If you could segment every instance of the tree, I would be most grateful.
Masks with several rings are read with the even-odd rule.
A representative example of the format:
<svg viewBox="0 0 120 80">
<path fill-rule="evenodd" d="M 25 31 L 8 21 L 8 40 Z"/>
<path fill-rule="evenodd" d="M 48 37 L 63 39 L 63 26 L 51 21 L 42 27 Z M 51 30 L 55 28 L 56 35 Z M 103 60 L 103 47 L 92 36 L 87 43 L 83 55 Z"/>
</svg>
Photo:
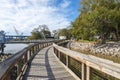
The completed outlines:
<svg viewBox="0 0 120 80">
<path fill-rule="evenodd" d="M 51 32 L 50 32 L 48 27 L 46 26 L 48 25 L 39 25 L 39 27 L 38 28 L 34 28 L 31 33 L 33 35 L 29 38 L 32 39 L 40 39 L 44 38 L 44 39 L 48 37 L 51 37 Z"/>
<path fill-rule="evenodd" d="M 64 29 L 60 29 L 59 32 L 59 36 L 66 36 L 67 39 L 70 39 L 71 37 L 71 30 L 66 28 L 62 28 Z"/>
<path fill-rule="evenodd" d="M 41 39 L 42 37 L 42 36 L 38 28 L 34 28 L 31 33 L 32 37 L 31 35 L 30 39 Z"/>
<path fill-rule="evenodd" d="M 66 36 L 67 39 L 70 39 L 72 35 L 71 33 L 72 33 L 71 27 L 69 25 L 69 27 L 61 29 L 55 30 L 53 30 L 54 37 L 58 39 L 60 35 L 61 36 Z"/>
<path fill-rule="evenodd" d="M 80 10 L 80 14 L 76 19 L 73 23 L 72 21 L 72 35 L 74 35 L 79 41 L 79 39 L 90 40 L 94 38 L 94 36 L 99 35 L 102 41 L 102 43 L 105 43 L 107 38 L 108 40 L 109 38 L 112 32 L 113 33 L 116 35 L 116 40 L 119 40 L 120 32 L 120 1 L 118 0 L 81 0 L 82 7 L 78 10 Z"/>
<path fill-rule="evenodd" d="M 51 33 L 47 25 L 39 25 L 39 29 L 41 34 L 43 38 L 51 37 Z"/>
<path fill-rule="evenodd" d="M 100 0 L 99 3 L 99 5 L 94 5 L 95 9 L 94 7 L 90 13 L 91 17 L 92 16 L 91 20 L 93 20 L 93 24 L 92 25 L 97 29 L 97 33 L 100 34 L 102 41 L 102 43 L 105 43 L 106 42 L 106 38 L 109 38 L 110 34 L 110 33 L 114 33 L 116 36 L 116 40 L 118 40 L 119 34 L 118 27 L 119 21 L 117 20 L 120 20 L 120 14 L 119 16 L 120 12 L 120 9 L 117 8 L 118 4 L 119 3 L 120 3 L 119 1 L 117 4 L 115 0 L 108 0 L 110 1 L 106 0 Z"/>
<path fill-rule="evenodd" d="M 59 39 L 59 28 L 58 30 L 53 30 L 52 33 L 53 31 L 53 35 L 55 39 Z"/>
</svg>

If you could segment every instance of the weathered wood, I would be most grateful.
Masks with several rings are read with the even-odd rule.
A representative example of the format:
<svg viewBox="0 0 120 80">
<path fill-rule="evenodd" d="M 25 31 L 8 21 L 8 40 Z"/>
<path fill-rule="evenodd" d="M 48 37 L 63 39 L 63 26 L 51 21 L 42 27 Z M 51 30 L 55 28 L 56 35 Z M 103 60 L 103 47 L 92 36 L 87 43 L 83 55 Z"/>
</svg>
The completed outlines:
<svg viewBox="0 0 120 80">
<path fill-rule="evenodd" d="M 68 68 L 68 64 L 69 56 L 66 55 L 66 65 Z"/>
<path fill-rule="evenodd" d="M 27 47 L 15 54 L 6 59 L 5 61 L 1 62 L 0 63 L 0 80 L 8 80 L 12 79 L 13 80 L 10 76 L 15 74 L 14 80 L 15 79 L 17 79 L 15 78 L 23 75 L 20 75 L 24 73 L 24 71 L 22 71 L 22 67 L 23 69 L 25 65 L 26 67 L 26 63 L 28 65 L 31 60 L 37 52 L 38 51 L 44 47 L 48 46 L 49 45 L 53 42 L 57 42 L 56 43 L 60 41 L 65 41 L 63 40 L 51 40 L 53 41 L 49 41 L 45 42 L 47 41 L 39 42 L 38 40 L 38 43 L 34 44 L 31 45 Z M 22 61 L 20 67 L 20 68 L 15 66 L 21 61 Z M 17 68 L 19 68 L 21 72 L 16 72 L 18 71 L 15 71 L 19 69 L 14 69 L 14 67 Z M 39 47 L 37 46 L 42 45 Z M 18 73 L 20 74 L 17 74 Z"/>
<path fill-rule="evenodd" d="M 47 41 L 43 40 L 27 40 L 15 41 L 8 41 L 4 42 L 7 44 L 11 44 L 12 42 L 12 44 L 17 43 L 43 43 L 50 42 L 54 42 L 63 41 L 61 40 L 50 39 L 48 40 L 47 38 Z"/>
<path fill-rule="evenodd" d="M 84 65 L 86 64 L 82 63 L 82 80 L 86 79 L 85 78 L 85 72 L 83 71 L 85 71 L 84 67 L 86 66 Z"/>
<path fill-rule="evenodd" d="M 62 80 L 75 80 L 73 76 L 65 70 L 65 68 L 60 64 L 59 64 L 54 55 L 53 50 L 52 48 L 48 47 L 43 49 L 34 57 L 34 58 L 31 63 L 31 64 L 26 73 L 23 80 L 38 80 L 36 79 L 41 80 L 45 80 L 47 79 L 52 80 L 57 80 L 55 79 Z"/>
<path fill-rule="evenodd" d="M 56 59 L 67 71 L 73 76 L 74 76 L 75 80 L 81 80 L 72 70 L 67 67 L 69 66 L 67 66 L 61 62 L 59 58 L 54 54 L 54 55 Z M 69 61 L 69 56 L 68 59 Z M 53 47 L 53 49 L 54 49 L 54 48 Z"/>
<path fill-rule="evenodd" d="M 66 48 L 61 47 L 55 44 L 52 45 L 56 48 L 56 49 L 64 54 L 65 54 L 77 60 L 78 61 L 79 61 L 94 69 L 98 70 L 112 76 L 117 78 L 120 79 L 120 64 L 115 63 L 112 61 L 111 61 L 104 59 L 99 58 L 91 55 L 87 55 L 73 51 Z"/>
<path fill-rule="evenodd" d="M 87 73 L 86 71 L 86 80 L 90 80 L 90 67 L 88 65 L 86 68 Z"/>
</svg>

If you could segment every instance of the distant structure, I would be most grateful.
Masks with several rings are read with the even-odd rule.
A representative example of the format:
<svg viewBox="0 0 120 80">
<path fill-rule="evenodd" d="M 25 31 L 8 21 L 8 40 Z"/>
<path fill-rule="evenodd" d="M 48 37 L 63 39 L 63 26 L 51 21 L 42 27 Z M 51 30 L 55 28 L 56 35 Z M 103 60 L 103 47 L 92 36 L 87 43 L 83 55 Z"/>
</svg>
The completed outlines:
<svg viewBox="0 0 120 80">
<path fill-rule="evenodd" d="M 67 39 L 66 36 L 59 36 L 59 39 Z"/>
<path fill-rule="evenodd" d="M 17 29 L 16 29 L 14 25 L 13 27 L 17 35 L 19 35 L 19 33 Z"/>
<path fill-rule="evenodd" d="M 4 31 L 0 31 L 0 48 L 1 54 L 3 54 L 5 45 L 5 32 Z"/>
<path fill-rule="evenodd" d="M 4 43 L 5 41 L 5 32 L 4 31 L 0 31 L 0 43 Z"/>
<path fill-rule="evenodd" d="M 13 26 L 15 33 L 16 31 L 17 36 L 23 36 L 23 33 L 19 33 L 19 31 L 15 28 L 17 27 Z M 25 37 L 15 37 L 21 40 Z"/>
</svg>

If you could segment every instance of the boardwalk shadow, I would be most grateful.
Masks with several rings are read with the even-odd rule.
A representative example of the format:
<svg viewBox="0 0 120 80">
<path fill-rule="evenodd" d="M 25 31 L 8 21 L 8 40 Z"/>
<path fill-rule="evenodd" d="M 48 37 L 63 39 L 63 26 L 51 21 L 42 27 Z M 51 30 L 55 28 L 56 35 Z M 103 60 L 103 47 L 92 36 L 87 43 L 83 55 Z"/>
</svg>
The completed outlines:
<svg viewBox="0 0 120 80">
<path fill-rule="evenodd" d="M 55 80 L 55 77 L 52 71 L 49 61 L 49 56 L 48 58 L 49 53 L 49 49 L 52 47 L 48 47 L 50 48 L 47 48 L 44 54 L 44 57 L 42 54 L 43 57 L 38 58 L 37 56 L 38 61 L 39 60 L 42 58 L 45 62 L 43 63 L 39 61 L 40 62 L 34 62 L 36 63 L 33 62 L 29 64 L 26 72 L 23 78 L 23 80 L 27 80 L 27 77 L 35 78 L 39 78 L 37 79 L 42 78 L 42 80 L 47 79 L 51 80 Z M 42 66 L 46 68 L 47 73 L 47 77 L 46 75 L 44 76 L 42 76 L 38 74 L 37 75 L 33 74 L 29 74 L 31 67 L 31 66 L 35 68 L 36 67 L 42 67 Z M 32 58 L 35 59 L 36 59 L 36 57 Z M 45 57 L 45 61 L 44 59 Z M 40 55 L 40 54 L 39 53 L 39 55 Z M 36 73 L 37 73 L 37 72 L 36 71 Z M 42 73 L 41 72 L 41 74 L 42 74 Z"/>
<path fill-rule="evenodd" d="M 53 73 L 50 65 L 48 56 L 48 52 L 51 47 L 47 49 L 45 55 L 45 61 L 47 72 L 49 80 L 50 79 L 55 79 L 55 77 Z"/>
</svg>

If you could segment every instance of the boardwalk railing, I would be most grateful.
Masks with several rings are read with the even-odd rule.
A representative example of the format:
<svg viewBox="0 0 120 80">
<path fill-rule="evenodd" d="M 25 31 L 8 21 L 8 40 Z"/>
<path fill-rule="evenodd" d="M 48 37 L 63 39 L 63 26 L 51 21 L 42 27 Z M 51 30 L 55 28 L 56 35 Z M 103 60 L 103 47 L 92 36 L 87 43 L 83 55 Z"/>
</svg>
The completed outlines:
<svg viewBox="0 0 120 80">
<path fill-rule="evenodd" d="M 4 42 L 7 44 L 12 43 L 35 43 L 46 42 L 44 39 L 39 39 L 37 40 L 17 40 L 19 41 L 12 40 Z M 50 41 L 48 42 L 53 41 L 58 41 L 54 39 L 47 39 L 47 42 Z"/>
<path fill-rule="evenodd" d="M 91 55 L 87 55 L 83 54 L 70 50 L 66 48 L 61 47 L 55 44 L 53 44 L 54 48 L 54 52 L 55 54 L 64 65 L 68 68 L 82 80 L 120 80 L 120 64 L 115 63 L 111 61 L 99 58 Z"/>
<path fill-rule="evenodd" d="M 13 55 L 1 63 L 0 64 L 0 80 L 17 80 L 22 79 L 23 74 L 25 73 L 26 69 L 29 64 L 28 65 L 29 62 L 35 55 L 39 50 L 47 46 L 52 44 L 52 42 L 44 42 L 46 43 L 35 44 L 28 47 L 24 49 Z"/>
<path fill-rule="evenodd" d="M 4 61 L 0 63 L 0 80 L 18 80 L 22 79 L 23 76 L 26 70 L 29 65 L 29 63 L 36 54 L 37 54 L 39 50 L 43 48 L 52 44 L 53 42 L 56 43 L 63 41 L 65 40 L 55 40 L 53 41 L 42 42 L 35 44 L 31 45 L 27 47 L 15 54 L 11 56 Z"/>
</svg>

